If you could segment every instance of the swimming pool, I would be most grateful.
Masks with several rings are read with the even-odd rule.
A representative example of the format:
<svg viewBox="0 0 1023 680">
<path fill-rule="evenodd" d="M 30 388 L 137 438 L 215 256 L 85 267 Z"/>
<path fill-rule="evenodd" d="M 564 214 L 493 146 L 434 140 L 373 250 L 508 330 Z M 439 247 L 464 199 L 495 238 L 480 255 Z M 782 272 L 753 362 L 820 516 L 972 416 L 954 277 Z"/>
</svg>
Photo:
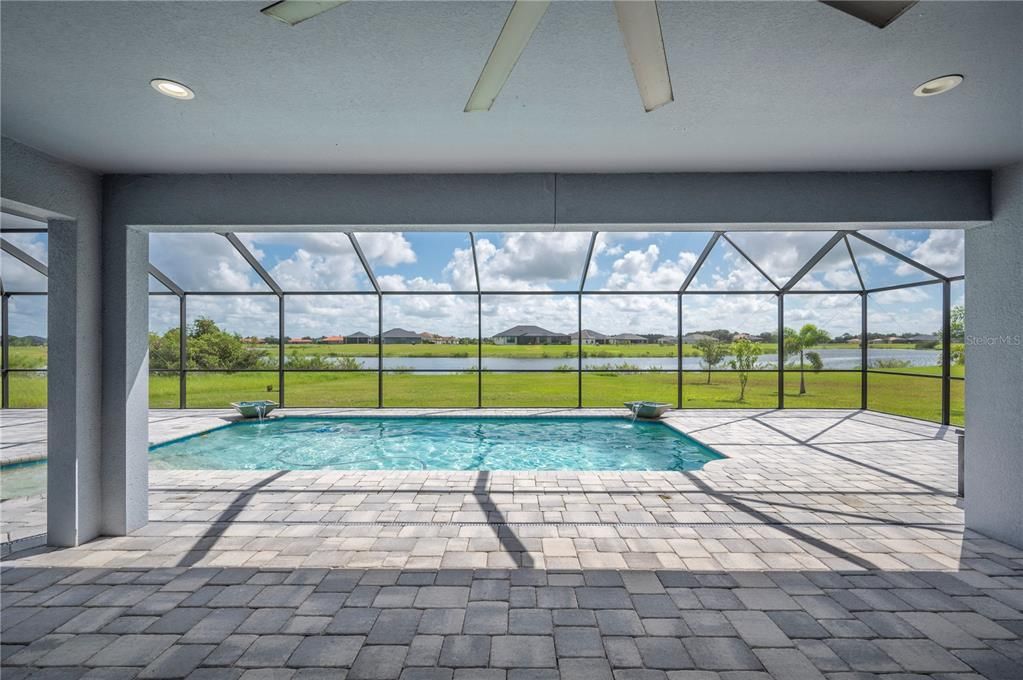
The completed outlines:
<svg viewBox="0 0 1023 680">
<path fill-rule="evenodd" d="M 722 456 L 662 423 L 634 422 L 620 418 L 468 418 L 434 417 L 310 418 L 288 417 L 262 422 L 243 422 L 151 447 L 150 466 L 155 469 L 422 470 L 660 470 L 693 471 Z"/>
</svg>

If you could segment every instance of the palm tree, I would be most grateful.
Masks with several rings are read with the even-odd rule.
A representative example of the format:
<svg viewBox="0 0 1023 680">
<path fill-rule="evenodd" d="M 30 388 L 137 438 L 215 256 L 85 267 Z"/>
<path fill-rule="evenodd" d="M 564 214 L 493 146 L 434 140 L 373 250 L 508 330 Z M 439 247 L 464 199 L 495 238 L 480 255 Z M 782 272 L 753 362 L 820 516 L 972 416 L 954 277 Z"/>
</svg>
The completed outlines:
<svg viewBox="0 0 1023 680">
<path fill-rule="evenodd" d="M 812 324 L 805 324 L 798 332 L 790 328 L 785 328 L 784 350 L 787 357 L 798 352 L 800 364 L 800 386 L 799 395 L 805 394 L 804 352 L 812 347 L 827 342 L 830 338 L 830 333 Z"/>
</svg>

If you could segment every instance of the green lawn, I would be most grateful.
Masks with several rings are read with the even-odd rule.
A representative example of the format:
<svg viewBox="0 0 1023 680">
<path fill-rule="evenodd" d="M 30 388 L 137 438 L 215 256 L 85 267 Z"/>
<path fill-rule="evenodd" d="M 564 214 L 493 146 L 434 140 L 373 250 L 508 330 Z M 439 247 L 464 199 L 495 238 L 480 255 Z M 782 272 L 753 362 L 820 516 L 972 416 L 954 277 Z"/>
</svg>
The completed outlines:
<svg viewBox="0 0 1023 680">
<path fill-rule="evenodd" d="M 11 346 L 9 349 L 9 368 L 45 368 L 47 364 L 47 346 Z"/>
<path fill-rule="evenodd" d="M 485 372 L 482 376 L 482 401 L 484 407 L 559 406 L 577 406 L 579 378 L 575 372 L 517 373 Z M 358 372 L 298 372 L 285 374 L 285 399 L 288 406 L 375 407 L 378 402 L 378 377 L 375 371 Z M 384 407 L 476 407 L 478 378 L 475 373 L 447 374 L 384 372 Z M 920 376 L 868 373 L 869 409 L 935 421 L 940 420 L 940 381 L 927 376 L 941 374 L 936 366 L 912 370 Z M 714 372 L 708 385 L 706 373 L 686 370 L 683 374 L 683 408 L 771 408 L 777 405 L 777 374 L 770 372 L 751 374 L 745 398 L 740 403 L 738 374 L 728 372 Z M 582 404 L 587 407 L 619 406 L 623 401 L 643 399 L 678 403 L 676 373 L 600 373 L 582 374 Z M 280 399 L 277 372 L 189 373 L 187 380 L 187 406 L 193 408 L 221 408 L 233 401 L 248 399 Z M 798 395 L 799 373 L 791 370 L 785 375 L 785 402 L 787 408 L 860 408 L 860 374 L 856 372 L 806 372 L 806 394 Z M 41 373 L 9 373 L 11 407 L 43 407 L 46 403 L 46 377 Z M 153 373 L 149 380 L 150 405 L 155 408 L 177 408 L 179 377 L 172 373 Z M 964 381 L 952 381 L 952 424 L 964 424 Z"/>
</svg>

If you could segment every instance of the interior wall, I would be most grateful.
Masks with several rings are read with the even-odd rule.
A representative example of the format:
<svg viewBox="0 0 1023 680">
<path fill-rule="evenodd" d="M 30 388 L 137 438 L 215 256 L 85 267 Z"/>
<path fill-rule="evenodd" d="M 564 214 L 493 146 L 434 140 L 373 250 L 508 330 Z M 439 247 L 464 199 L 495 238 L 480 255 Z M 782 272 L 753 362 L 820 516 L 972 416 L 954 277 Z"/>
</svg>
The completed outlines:
<svg viewBox="0 0 1023 680">
<path fill-rule="evenodd" d="M 992 186 L 993 221 L 990 225 L 966 231 L 966 265 L 969 281 L 966 291 L 966 369 L 966 526 L 991 537 L 1023 548 L 1023 162 L 995 171 Z"/>
<path fill-rule="evenodd" d="M 100 534 L 102 512 L 101 428 L 102 306 L 101 296 L 102 254 L 101 223 L 102 213 L 101 176 L 51 157 L 7 138 L 3 138 L 0 190 L 4 209 L 48 222 L 49 259 L 48 264 L 48 540 L 55 545 L 76 545 Z"/>
</svg>

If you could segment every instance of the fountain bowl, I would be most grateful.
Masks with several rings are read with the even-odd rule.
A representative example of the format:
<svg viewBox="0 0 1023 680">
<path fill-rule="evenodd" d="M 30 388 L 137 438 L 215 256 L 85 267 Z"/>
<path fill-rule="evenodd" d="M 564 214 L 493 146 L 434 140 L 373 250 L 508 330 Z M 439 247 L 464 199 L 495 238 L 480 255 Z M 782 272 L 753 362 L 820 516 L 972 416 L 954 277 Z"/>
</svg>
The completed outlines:
<svg viewBox="0 0 1023 680">
<path fill-rule="evenodd" d="M 244 401 L 231 404 L 243 418 L 263 418 L 270 414 L 278 405 L 275 401 L 263 400 L 261 401 Z"/>
<path fill-rule="evenodd" d="M 668 410 L 673 406 L 669 403 L 645 401 L 631 401 L 629 402 L 624 402 L 625 407 L 629 409 L 636 417 L 644 419 L 658 419 Z"/>
</svg>

